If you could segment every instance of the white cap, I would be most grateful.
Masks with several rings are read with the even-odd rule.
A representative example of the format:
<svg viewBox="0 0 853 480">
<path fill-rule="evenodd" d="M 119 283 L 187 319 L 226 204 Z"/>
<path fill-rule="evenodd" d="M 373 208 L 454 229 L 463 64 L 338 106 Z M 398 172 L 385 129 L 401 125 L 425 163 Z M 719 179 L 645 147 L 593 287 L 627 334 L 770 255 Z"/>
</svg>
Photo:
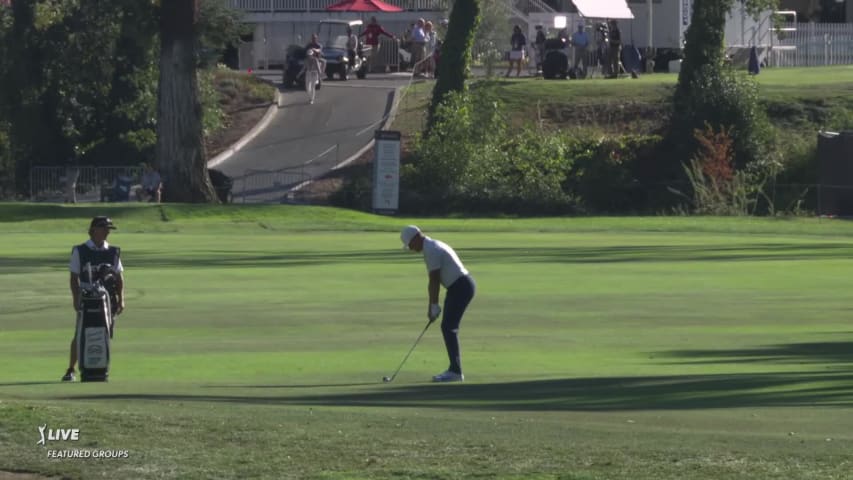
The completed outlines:
<svg viewBox="0 0 853 480">
<path fill-rule="evenodd" d="M 414 237 L 422 232 L 418 227 L 413 225 L 407 226 L 401 231 L 400 238 L 403 244 L 403 249 L 408 250 L 409 248 L 409 244 Z"/>
</svg>

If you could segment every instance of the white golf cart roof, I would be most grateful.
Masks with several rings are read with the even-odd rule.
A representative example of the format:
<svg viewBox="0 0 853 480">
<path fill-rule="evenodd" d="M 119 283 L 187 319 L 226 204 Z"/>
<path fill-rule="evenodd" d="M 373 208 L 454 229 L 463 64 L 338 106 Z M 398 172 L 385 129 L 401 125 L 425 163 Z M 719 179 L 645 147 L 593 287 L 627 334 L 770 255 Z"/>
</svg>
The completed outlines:
<svg viewBox="0 0 853 480">
<path fill-rule="evenodd" d="M 359 19 L 353 20 L 331 19 L 321 20 L 320 24 L 321 23 L 332 24 L 336 24 L 347 25 L 351 27 L 359 26 L 363 24 L 363 21 Z"/>
<path fill-rule="evenodd" d="M 353 28 L 362 25 L 362 20 L 351 20 L 330 19 L 323 20 L 319 23 L 317 32 L 321 41 L 324 45 L 324 49 L 330 48 L 337 49 L 345 49 L 349 38 L 345 33 L 344 28 Z"/>
</svg>

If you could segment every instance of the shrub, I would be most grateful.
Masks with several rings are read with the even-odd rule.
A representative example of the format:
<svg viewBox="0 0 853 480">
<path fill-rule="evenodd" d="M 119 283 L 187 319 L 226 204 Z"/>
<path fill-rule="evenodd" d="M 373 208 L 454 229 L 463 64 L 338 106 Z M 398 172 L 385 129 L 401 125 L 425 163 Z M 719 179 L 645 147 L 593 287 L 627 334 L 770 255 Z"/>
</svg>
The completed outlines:
<svg viewBox="0 0 853 480">
<path fill-rule="evenodd" d="M 589 213 L 619 213 L 653 211 L 657 206 L 653 189 L 659 188 L 656 150 L 662 138 L 655 135 L 629 135 L 618 137 L 575 137 L 567 139 L 567 155 L 573 159 L 573 168 L 568 179 L 564 184 L 564 190 L 576 200 L 582 211 Z"/>
<path fill-rule="evenodd" d="M 404 166 L 401 173 L 401 210 L 418 213 L 477 212 L 539 214 L 575 213 L 579 212 L 614 213 L 653 211 L 658 207 L 653 189 L 661 189 L 656 154 L 661 137 L 633 135 L 604 139 L 581 133 L 570 135 L 530 125 L 516 130 L 510 129 L 501 105 L 489 83 L 483 82 L 464 94 L 452 94 L 437 110 L 436 121 L 429 137 L 415 139 L 411 163 Z"/>
<path fill-rule="evenodd" d="M 471 163 L 466 171 L 461 196 L 468 205 L 478 205 L 477 210 L 488 210 L 509 213 L 559 213 L 573 209 L 571 197 L 563 190 L 562 185 L 571 168 L 572 160 L 566 154 L 566 145 L 563 137 L 531 128 L 526 128 L 495 147 L 490 149 Z"/>
<path fill-rule="evenodd" d="M 502 106 L 495 96 L 493 90 L 483 89 L 477 95 L 455 92 L 450 93 L 445 101 L 440 104 L 436 110 L 433 127 L 428 137 L 416 137 L 414 143 L 414 166 L 405 170 L 403 178 L 407 186 L 419 192 L 427 192 L 443 198 L 454 197 L 464 188 L 464 179 L 470 163 L 476 158 L 496 152 L 498 144 L 502 143 L 503 133 L 506 129 L 506 123 L 502 117 Z"/>
<path fill-rule="evenodd" d="M 690 199 L 695 213 L 713 215 L 750 215 L 755 213 L 758 206 L 763 204 L 772 214 L 774 206 L 765 193 L 765 186 L 775 172 L 764 168 L 762 163 L 755 162 L 740 170 L 735 170 L 734 140 L 730 134 L 731 128 L 721 127 L 718 131 L 708 123 L 703 130 L 694 130 L 694 136 L 700 147 L 697 154 L 683 167 L 692 187 L 692 196 L 683 195 Z"/>
<path fill-rule="evenodd" d="M 702 130 L 707 123 L 716 129 L 727 127 L 727 135 L 731 136 L 736 169 L 755 162 L 763 162 L 768 159 L 769 147 L 773 139 L 773 129 L 759 103 L 757 85 L 754 80 L 729 68 L 722 68 L 706 66 L 701 69 L 701 74 L 695 77 L 689 90 L 692 94 L 675 98 L 675 110 L 671 131 L 671 138 L 681 159 L 693 158 L 700 147 L 693 133 L 697 129 Z"/>
</svg>

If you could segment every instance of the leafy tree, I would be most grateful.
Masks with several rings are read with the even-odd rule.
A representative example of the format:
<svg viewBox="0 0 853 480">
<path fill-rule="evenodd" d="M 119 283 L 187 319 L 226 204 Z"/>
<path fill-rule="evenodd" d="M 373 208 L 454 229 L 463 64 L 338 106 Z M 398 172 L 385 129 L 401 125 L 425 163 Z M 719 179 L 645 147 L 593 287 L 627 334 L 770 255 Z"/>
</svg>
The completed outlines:
<svg viewBox="0 0 853 480">
<path fill-rule="evenodd" d="M 735 0 L 696 0 L 693 4 L 691 23 L 686 34 L 685 54 L 673 101 L 674 108 L 668 143 L 674 162 L 666 166 L 671 179 L 682 178 L 683 172 L 682 163 L 695 156 L 700 146 L 693 133 L 698 129 L 704 129 L 706 124 L 716 131 L 726 131 L 731 138 L 734 165 L 740 169 L 751 164 L 768 163 L 769 146 L 772 138 L 772 130 L 758 102 L 757 87 L 754 81 L 724 65 L 724 33 L 726 18 Z M 742 0 L 748 11 L 755 16 L 763 10 L 776 8 L 777 0 Z"/>
<path fill-rule="evenodd" d="M 686 43 L 684 51 L 684 58 L 679 75 L 677 96 L 690 95 L 690 82 L 694 82 L 703 66 L 717 67 L 722 66 L 724 58 L 724 35 L 726 18 L 735 1 L 744 3 L 749 13 L 756 16 L 762 11 L 777 9 L 779 0 L 696 0 L 693 3 L 691 21 L 685 36 Z"/>
<path fill-rule="evenodd" d="M 471 49 L 476 31 L 479 23 L 479 7 L 478 0 L 455 0 L 450 15 L 447 34 L 441 49 L 441 60 L 438 66 L 438 78 L 434 89 L 429 111 L 428 131 L 433 123 L 433 116 L 437 108 L 451 92 L 463 92 L 465 88 L 465 80 L 468 75 L 471 57 Z"/>
<path fill-rule="evenodd" d="M 242 11 L 231 7 L 228 0 L 201 0 L 199 6 L 197 31 L 199 66 L 203 68 L 211 66 L 221 58 L 227 46 L 239 43 L 240 37 L 250 33 L 252 29 L 250 25 L 242 22 L 243 16 Z"/>
<path fill-rule="evenodd" d="M 9 192 L 14 191 L 14 177 L 15 173 L 14 162 L 10 153 L 10 146 L 9 131 L 11 127 L 8 100 L 4 94 L 4 89 L 0 87 L 0 199 L 8 196 Z M 3 73 L 9 70 L 9 45 L 7 41 L 12 25 L 12 16 L 11 9 L 7 6 L 0 4 L 0 81 L 0 85 L 4 84 L 7 79 Z"/>
<path fill-rule="evenodd" d="M 73 161 L 98 165 L 142 160 L 147 145 L 154 143 L 150 121 L 153 114 L 153 87 L 150 77 L 155 32 L 154 11 L 150 3 L 133 0 L 54 0 L 50 1 L 20 0 L 12 4 L 11 27 L 2 31 L 4 61 L 0 61 L 0 100 L 7 118 L 16 118 L 9 130 L 10 147 L 17 162 L 15 169 L 19 191 L 25 188 L 30 167 L 34 165 L 53 165 Z"/>
<path fill-rule="evenodd" d="M 160 31 L 161 44 L 158 101 L 158 129 L 156 153 L 156 162 L 164 179 L 164 199 L 176 202 L 216 202 L 217 198 L 207 172 L 202 125 L 202 111 L 199 99 L 199 89 L 196 71 L 196 55 L 198 0 L 169 0 L 161 4 Z"/>
</svg>

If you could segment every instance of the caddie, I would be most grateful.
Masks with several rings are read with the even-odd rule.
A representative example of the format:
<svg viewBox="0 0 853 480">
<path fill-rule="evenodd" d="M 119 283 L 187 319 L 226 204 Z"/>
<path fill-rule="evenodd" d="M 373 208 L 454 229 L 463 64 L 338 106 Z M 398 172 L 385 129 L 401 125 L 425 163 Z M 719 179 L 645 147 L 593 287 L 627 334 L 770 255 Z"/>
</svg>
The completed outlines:
<svg viewBox="0 0 853 480">
<path fill-rule="evenodd" d="M 89 240 L 82 244 L 73 247 L 69 264 L 70 278 L 70 288 L 72 296 L 72 303 L 76 316 L 75 334 L 70 345 L 70 358 L 68 368 L 61 381 L 75 381 L 75 366 L 78 360 L 77 335 L 82 320 L 81 305 L 81 288 L 84 282 L 92 281 L 85 270 L 87 264 L 92 265 L 92 271 L 96 271 L 99 266 L 105 264 L 111 264 L 115 279 L 115 291 L 111 292 L 115 301 L 110 310 L 113 316 L 120 314 L 124 309 L 124 290 L 123 267 L 120 257 L 120 249 L 116 246 L 111 245 L 106 241 L 110 231 L 116 228 L 110 218 L 105 216 L 96 216 L 91 221 L 89 231 Z"/>
</svg>

